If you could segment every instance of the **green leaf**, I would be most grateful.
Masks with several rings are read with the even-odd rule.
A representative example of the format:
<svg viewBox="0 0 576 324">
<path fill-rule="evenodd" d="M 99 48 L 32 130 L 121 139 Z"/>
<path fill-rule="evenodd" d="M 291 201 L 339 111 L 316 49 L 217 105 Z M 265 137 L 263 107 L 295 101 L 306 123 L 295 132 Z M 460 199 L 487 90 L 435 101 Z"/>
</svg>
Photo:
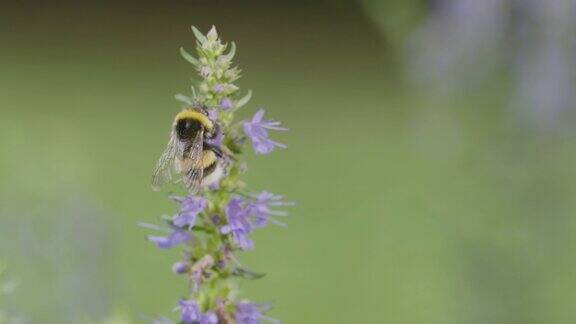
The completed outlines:
<svg viewBox="0 0 576 324">
<path fill-rule="evenodd" d="M 189 62 L 197 67 L 201 66 L 200 65 L 200 62 L 194 57 L 190 54 L 182 47 L 180 49 L 181 56 Z"/>
<path fill-rule="evenodd" d="M 186 104 L 191 105 L 193 104 L 193 102 L 191 98 L 182 94 L 176 94 L 175 97 L 175 99 Z"/>
<path fill-rule="evenodd" d="M 235 42 L 231 42 L 230 47 L 230 51 L 226 54 L 221 56 L 226 60 L 229 61 L 231 61 L 235 55 L 236 49 L 236 47 Z"/>
<path fill-rule="evenodd" d="M 236 106 L 235 108 L 239 108 L 247 104 L 251 98 L 252 96 L 252 92 L 250 89 L 247 94 L 243 97 L 237 101 Z"/>
<path fill-rule="evenodd" d="M 193 99 L 196 99 L 198 97 L 196 91 L 195 87 L 193 85 L 189 88 L 191 88 L 192 96 Z"/>
<path fill-rule="evenodd" d="M 197 40 L 201 43 L 205 43 L 207 40 L 206 36 L 199 31 L 195 26 L 191 26 L 193 32 Z"/>
<path fill-rule="evenodd" d="M 239 267 L 235 269 L 234 268 L 233 274 L 240 277 L 248 279 L 259 279 L 265 276 L 267 274 L 263 273 L 257 273 L 252 271 L 248 269 L 244 269 L 244 268 Z"/>
</svg>

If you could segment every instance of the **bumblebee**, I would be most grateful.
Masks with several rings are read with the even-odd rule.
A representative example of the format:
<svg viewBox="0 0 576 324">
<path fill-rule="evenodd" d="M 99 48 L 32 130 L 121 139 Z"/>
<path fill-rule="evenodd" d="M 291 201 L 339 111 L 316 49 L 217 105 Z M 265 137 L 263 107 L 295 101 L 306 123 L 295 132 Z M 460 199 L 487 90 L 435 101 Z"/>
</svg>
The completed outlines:
<svg viewBox="0 0 576 324">
<path fill-rule="evenodd" d="M 196 193 L 202 187 L 211 185 L 219 181 L 223 174 L 222 159 L 222 151 L 218 146 L 211 144 L 209 140 L 215 138 L 220 131 L 218 125 L 209 118 L 206 109 L 202 107 L 193 107 L 185 109 L 176 115 L 172 127 L 169 141 L 153 172 L 152 179 L 152 188 L 157 191 L 167 181 L 172 179 L 172 168 L 182 175 L 182 181 L 190 193 Z"/>
</svg>

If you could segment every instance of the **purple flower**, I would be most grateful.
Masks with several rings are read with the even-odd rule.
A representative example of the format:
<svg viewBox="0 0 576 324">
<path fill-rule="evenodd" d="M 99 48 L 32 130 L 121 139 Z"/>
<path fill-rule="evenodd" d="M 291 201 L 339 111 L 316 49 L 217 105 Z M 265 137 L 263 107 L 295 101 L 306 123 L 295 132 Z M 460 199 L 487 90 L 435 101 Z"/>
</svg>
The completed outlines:
<svg viewBox="0 0 576 324">
<path fill-rule="evenodd" d="M 213 87 L 213 91 L 216 93 L 219 93 L 224 91 L 224 86 L 221 84 L 217 84 Z"/>
<path fill-rule="evenodd" d="M 158 247 L 162 249 L 166 249 L 170 248 L 187 241 L 190 239 L 190 235 L 186 231 L 179 229 L 174 229 L 167 237 L 161 236 L 148 236 L 148 240 L 154 243 Z"/>
<path fill-rule="evenodd" d="M 267 154 L 273 151 L 274 147 L 286 148 L 286 145 L 273 141 L 268 138 L 268 130 L 285 131 L 289 129 L 280 126 L 280 122 L 277 122 L 269 120 L 263 120 L 263 116 L 265 112 L 264 109 L 260 109 L 255 114 L 251 120 L 243 123 L 243 128 L 245 133 L 252 141 L 254 151 L 258 154 Z"/>
<path fill-rule="evenodd" d="M 219 105 L 223 110 L 227 110 L 232 108 L 233 104 L 231 100 L 227 97 L 225 97 L 220 100 Z"/>
<path fill-rule="evenodd" d="M 179 261 L 175 263 L 174 263 L 172 267 L 172 271 L 177 274 L 182 274 L 187 272 L 189 267 L 188 263 L 183 261 Z"/>
<path fill-rule="evenodd" d="M 197 304 L 194 300 L 181 300 L 177 303 L 181 313 L 181 321 L 186 324 L 200 321 L 201 313 L 199 308 Z"/>
<path fill-rule="evenodd" d="M 218 323 L 218 319 L 215 313 L 211 312 L 207 312 L 203 314 L 202 314 L 200 319 L 199 324 L 216 324 Z"/>
<path fill-rule="evenodd" d="M 276 224 L 281 226 L 285 226 L 285 224 L 281 222 L 271 218 L 270 216 L 287 216 L 288 212 L 282 211 L 273 210 L 269 207 L 284 206 L 289 206 L 293 204 L 291 203 L 282 201 L 283 197 L 279 195 L 275 195 L 266 191 L 262 191 L 254 201 L 249 203 L 247 208 L 249 213 L 252 218 L 254 227 L 259 228 L 265 226 L 270 221 Z"/>
<path fill-rule="evenodd" d="M 197 215 L 205 209 L 207 202 L 204 198 L 200 197 L 193 196 L 189 196 L 185 198 L 178 197 L 174 198 L 181 203 L 181 209 L 178 215 L 173 218 L 173 224 L 178 227 L 188 226 L 188 228 L 192 228 L 194 226 Z"/>
<path fill-rule="evenodd" d="M 255 324 L 260 323 L 259 319 L 261 314 L 259 309 L 258 309 L 257 305 L 250 303 L 237 303 L 236 308 L 235 319 L 238 324 Z"/>
<path fill-rule="evenodd" d="M 252 229 L 248 219 L 248 209 L 244 206 L 244 202 L 240 197 L 235 197 L 230 200 L 225 210 L 228 220 L 228 225 L 223 226 L 220 230 L 222 234 L 231 234 L 233 239 L 242 250 L 249 250 L 253 248 L 253 243 L 248 236 Z"/>
<path fill-rule="evenodd" d="M 218 147 L 220 147 L 224 138 L 224 135 L 222 131 L 220 130 L 219 129 L 213 138 L 209 138 L 205 140 L 208 144 Z"/>
<path fill-rule="evenodd" d="M 216 122 L 218 118 L 218 113 L 217 109 L 208 109 L 207 114 L 208 112 L 208 116 L 211 121 Z"/>
<path fill-rule="evenodd" d="M 270 317 L 263 315 L 261 310 L 262 306 L 254 303 L 244 302 L 240 302 L 236 304 L 235 320 L 237 324 L 260 324 L 264 320 L 273 323 L 279 323 L 279 321 Z"/>
<path fill-rule="evenodd" d="M 285 227 L 285 224 L 270 217 L 273 216 L 287 216 L 287 212 L 270 209 L 271 207 L 292 205 L 291 203 L 282 201 L 283 197 L 264 191 L 259 194 L 255 200 L 249 201 L 239 197 L 232 198 L 226 207 L 225 211 L 227 216 L 228 224 L 220 228 L 221 234 L 231 234 L 233 239 L 242 250 L 249 250 L 253 248 L 253 243 L 248 235 L 255 229 L 265 226 L 269 221 Z"/>
<path fill-rule="evenodd" d="M 217 324 L 218 320 L 216 315 L 212 312 L 207 312 L 203 314 L 200 310 L 197 304 L 194 300 L 180 300 L 178 304 L 181 314 L 181 319 L 182 323 L 187 324 Z"/>
</svg>

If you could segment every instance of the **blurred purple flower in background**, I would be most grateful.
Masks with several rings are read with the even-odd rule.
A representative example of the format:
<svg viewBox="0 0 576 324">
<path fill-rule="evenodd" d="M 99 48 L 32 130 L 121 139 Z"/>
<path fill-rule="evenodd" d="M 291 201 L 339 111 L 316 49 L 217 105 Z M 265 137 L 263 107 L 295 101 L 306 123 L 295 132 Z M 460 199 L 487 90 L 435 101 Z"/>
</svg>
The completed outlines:
<svg viewBox="0 0 576 324">
<path fill-rule="evenodd" d="M 19 279 L 24 290 L 16 290 L 14 297 L 20 296 L 26 308 L 16 307 L 12 302 L 12 297 L 2 296 L 17 288 L 17 281 L 11 280 L 7 282 L 0 279 L 0 323 L 79 323 L 88 318 L 98 318 L 108 314 L 113 307 L 111 298 L 113 294 L 103 266 L 116 249 L 118 237 L 109 225 L 109 214 L 97 199 L 84 191 L 82 187 L 72 185 L 62 187 L 55 197 L 41 197 L 33 204 L 22 204 L 9 200 L 7 196 L 0 197 L 0 255 L 4 256 L 9 255 L 10 266 L 6 269 L 10 278 Z M 34 293 L 25 293 L 26 285 Z M 0 266 L 0 278 L 3 270 L 3 262 Z M 11 214 L 19 217 L 6 217 Z"/>
<path fill-rule="evenodd" d="M 569 110 L 575 109 L 576 93 L 573 89 L 576 81 L 576 40 L 574 36 L 576 29 L 576 0 L 537 1 L 533 0 L 430 0 L 430 9 L 427 19 L 412 35 L 408 43 L 409 55 L 408 68 L 412 81 L 431 93 L 454 95 L 483 89 L 483 83 L 494 81 L 495 77 L 510 77 L 515 81 L 509 105 L 516 110 L 520 119 L 537 128 L 549 129 L 572 123 L 565 120 Z"/>
<path fill-rule="evenodd" d="M 259 109 L 250 121 L 244 122 L 243 127 L 245 133 L 251 140 L 254 151 L 258 154 L 267 154 L 273 151 L 274 147 L 286 148 L 286 145 L 271 140 L 268 136 L 268 130 L 287 131 L 288 129 L 280 126 L 280 122 L 277 122 L 269 120 L 263 120 L 265 109 Z"/>
<path fill-rule="evenodd" d="M 409 74 L 415 83 L 434 92 L 438 91 L 451 94 L 455 91 L 461 91 L 472 85 L 479 83 L 490 72 L 495 70 L 501 58 L 497 55 L 502 51 L 504 36 L 502 30 L 505 26 L 505 14 L 506 0 L 438 0 L 433 2 L 429 15 L 421 27 L 414 32 L 409 40 Z"/>
<path fill-rule="evenodd" d="M 568 110 L 576 108 L 576 36 L 576 0 L 539 1 L 531 0 L 525 1 L 516 1 L 516 14 L 522 19 L 517 23 L 515 36 L 518 40 L 519 45 L 515 53 L 516 59 L 515 63 L 517 84 L 515 95 L 512 102 L 514 107 L 524 121 L 543 129 L 549 129 L 559 126 L 572 126 L 571 119 L 566 120 Z"/>
</svg>

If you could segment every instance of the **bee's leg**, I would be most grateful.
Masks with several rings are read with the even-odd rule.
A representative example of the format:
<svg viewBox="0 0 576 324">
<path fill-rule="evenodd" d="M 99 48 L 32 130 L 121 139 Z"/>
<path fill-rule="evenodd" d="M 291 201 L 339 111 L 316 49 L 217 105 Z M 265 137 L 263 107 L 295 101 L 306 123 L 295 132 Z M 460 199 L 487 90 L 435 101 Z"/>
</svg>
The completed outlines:
<svg viewBox="0 0 576 324">
<path fill-rule="evenodd" d="M 219 124 L 214 124 L 214 127 L 210 133 L 206 133 L 205 137 L 204 146 L 204 147 L 209 149 L 213 151 L 220 159 L 223 155 L 222 149 L 220 147 L 223 135 L 220 128 Z"/>
<path fill-rule="evenodd" d="M 221 131 L 219 124 L 215 123 L 211 132 L 206 132 L 206 136 L 204 136 L 208 139 L 213 139 L 217 138 Z"/>
<path fill-rule="evenodd" d="M 205 142 L 204 144 L 204 148 L 207 149 L 208 149 L 214 152 L 218 158 L 222 158 L 224 153 L 223 152 L 221 148 L 219 146 L 213 145 L 209 143 Z"/>
</svg>

